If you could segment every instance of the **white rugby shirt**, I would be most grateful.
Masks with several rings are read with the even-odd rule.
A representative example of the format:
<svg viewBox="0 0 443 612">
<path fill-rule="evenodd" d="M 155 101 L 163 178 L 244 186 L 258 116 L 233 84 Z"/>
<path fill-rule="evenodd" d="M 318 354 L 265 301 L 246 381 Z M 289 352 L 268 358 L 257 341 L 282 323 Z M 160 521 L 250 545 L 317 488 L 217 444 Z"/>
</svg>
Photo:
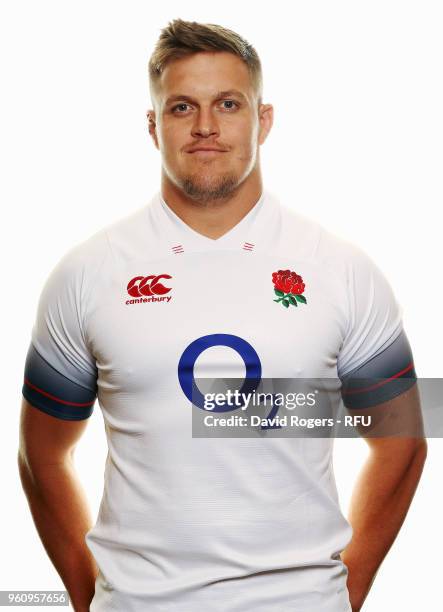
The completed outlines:
<svg viewBox="0 0 443 612">
<path fill-rule="evenodd" d="M 384 275 L 361 249 L 329 233 L 321 225 L 290 210 L 266 189 L 257 203 L 235 227 L 216 240 L 201 235 L 182 222 L 157 192 L 149 203 L 70 249 L 51 272 L 41 294 L 25 367 L 24 397 L 35 407 L 63 420 L 89 418 L 96 398 L 103 415 L 109 449 L 106 463 L 104 492 L 97 522 L 85 539 L 100 568 L 90 612 L 346 612 L 351 611 L 346 584 L 347 570 L 339 555 L 351 538 L 352 528 L 341 512 L 332 467 L 332 439 L 250 438 L 192 438 L 191 402 L 182 389 L 184 377 L 245 377 L 248 349 L 259 359 L 263 378 L 341 377 L 370 368 L 371 375 L 409 377 L 414 374 L 411 352 L 402 325 L 402 312 Z M 370 396 L 372 404 L 391 398 L 392 392 L 388 383 Z M 183 357 L 192 345 L 201 347 L 183 368 Z"/>
</svg>

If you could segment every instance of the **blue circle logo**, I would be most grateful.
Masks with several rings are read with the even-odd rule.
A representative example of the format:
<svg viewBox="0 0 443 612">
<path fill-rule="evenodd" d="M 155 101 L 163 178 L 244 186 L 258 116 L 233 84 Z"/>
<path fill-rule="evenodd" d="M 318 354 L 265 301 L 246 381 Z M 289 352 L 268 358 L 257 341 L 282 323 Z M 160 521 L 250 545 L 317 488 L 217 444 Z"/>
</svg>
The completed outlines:
<svg viewBox="0 0 443 612">
<path fill-rule="evenodd" d="M 229 347 L 236 351 L 242 358 L 244 362 L 246 370 L 246 376 L 239 393 L 249 394 L 255 391 L 261 379 L 262 368 L 259 357 L 253 346 L 239 336 L 228 334 L 210 334 L 197 339 L 187 346 L 182 355 L 179 361 L 178 368 L 178 376 L 181 387 L 184 393 L 191 403 L 200 408 L 206 410 L 204 406 L 204 397 L 195 382 L 194 373 L 195 362 L 202 352 L 211 347 L 218 346 L 224 346 Z M 225 403 L 214 407 L 210 412 L 226 412 L 238 409 L 239 405 L 233 406 Z"/>
</svg>

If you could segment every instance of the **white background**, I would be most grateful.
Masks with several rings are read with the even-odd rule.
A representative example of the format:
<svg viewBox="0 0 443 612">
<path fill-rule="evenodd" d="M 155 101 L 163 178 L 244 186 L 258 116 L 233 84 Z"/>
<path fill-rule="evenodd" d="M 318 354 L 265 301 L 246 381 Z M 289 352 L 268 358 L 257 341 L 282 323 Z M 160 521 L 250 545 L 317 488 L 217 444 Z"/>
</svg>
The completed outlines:
<svg viewBox="0 0 443 612">
<path fill-rule="evenodd" d="M 265 185 L 290 206 L 364 248 L 385 272 L 403 308 L 405 327 L 413 349 L 419 377 L 441 376 L 442 241 L 441 232 L 443 137 L 442 107 L 443 11 L 441 2 L 420 1 L 248 2 L 222 3 L 91 0 L 22 2 L 3 2 L 0 16 L 1 76 L 2 260 L 3 398 L 3 424 L 0 441 L 2 488 L 0 535 L 1 558 L 0 589 L 59 589 L 64 588 L 38 539 L 17 475 L 16 454 L 23 367 L 40 290 L 51 269 L 68 249 L 107 224 L 144 205 L 159 185 L 160 159 L 148 136 L 145 112 L 149 103 L 147 62 L 161 28 L 175 17 L 222 24 L 239 32 L 255 46 L 263 61 L 265 101 L 275 105 L 275 125 L 261 152 Z M 363 610 L 368 612 L 436 610 L 441 602 L 442 497 L 441 484 L 442 440 L 430 439 L 427 466 L 405 524 L 380 570 Z M 105 445 L 102 419 L 98 404 L 77 452 L 77 466 L 95 515 L 102 494 Z M 368 451 L 363 440 L 336 440 L 335 467 L 342 508 L 346 515 L 352 485 Z"/>
</svg>

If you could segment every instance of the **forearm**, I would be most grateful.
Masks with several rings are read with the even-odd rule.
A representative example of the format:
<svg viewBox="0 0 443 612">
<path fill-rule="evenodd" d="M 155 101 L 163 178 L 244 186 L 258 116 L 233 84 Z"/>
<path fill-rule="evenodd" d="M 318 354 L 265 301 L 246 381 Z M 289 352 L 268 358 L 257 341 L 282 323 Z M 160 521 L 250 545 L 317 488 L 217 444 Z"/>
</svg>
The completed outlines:
<svg viewBox="0 0 443 612">
<path fill-rule="evenodd" d="M 379 567 L 394 541 L 405 518 L 422 472 L 426 456 L 426 445 L 422 444 L 412 451 L 407 461 L 386 456 L 381 451 L 370 455 L 355 486 L 350 505 L 349 521 L 353 529 L 353 536 L 348 546 L 342 553 L 342 559 L 348 568 L 348 588 L 353 612 L 360 610 L 372 584 Z"/>
<path fill-rule="evenodd" d="M 86 500 L 72 463 L 68 460 L 62 464 L 35 466 L 28 465 L 23 457 L 19 457 L 19 470 L 22 483 L 38 533 L 49 556 L 69 593 L 75 612 L 87 612 L 94 593 L 95 580 L 98 569 L 85 543 L 85 536 L 91 527 L 91 520 Z"/>
</svg>

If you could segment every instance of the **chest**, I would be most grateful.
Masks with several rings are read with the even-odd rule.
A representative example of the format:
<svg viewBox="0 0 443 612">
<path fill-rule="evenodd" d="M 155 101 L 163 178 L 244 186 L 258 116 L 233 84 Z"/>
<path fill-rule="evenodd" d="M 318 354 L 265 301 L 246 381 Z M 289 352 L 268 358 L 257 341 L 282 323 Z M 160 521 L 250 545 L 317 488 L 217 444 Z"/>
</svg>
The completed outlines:
<svg viewBox="0 0 443 612">
<path fill-rule="evenodd" d="M 249 345 L 258 357 L 263 377 L 319 376 L 336 376 L 336 360 L 346 327 L 346 304 L 337 280 L 313 262 L 275 256 L 244 253 L 243 258 L 229 251 L 209 255 L 197 253 L 154 261 L 138 260 L 104 274 L 97 285 L 93 300 L 88 307 L 86 330 L 88 343 L 96 359 L 100 384 L 129 393 L 135 393 L 148 389 L 154 390 L 175 383 L 180 359 L 191 344 L 200 341 L 204 347 L 194 361 L 195 376 L 223 376 L 242 377 L 245 372 L 247 356 L 244 349 Z M 304 286 L 302 293 L 296 294 L 302 287 L 292 287 L 290 282 L 277 290 L 272 274 L 280 270 L 288 270 L 301 276 Z M 223 342 L 229 335 L 231 342 Z"/>
</svg>

